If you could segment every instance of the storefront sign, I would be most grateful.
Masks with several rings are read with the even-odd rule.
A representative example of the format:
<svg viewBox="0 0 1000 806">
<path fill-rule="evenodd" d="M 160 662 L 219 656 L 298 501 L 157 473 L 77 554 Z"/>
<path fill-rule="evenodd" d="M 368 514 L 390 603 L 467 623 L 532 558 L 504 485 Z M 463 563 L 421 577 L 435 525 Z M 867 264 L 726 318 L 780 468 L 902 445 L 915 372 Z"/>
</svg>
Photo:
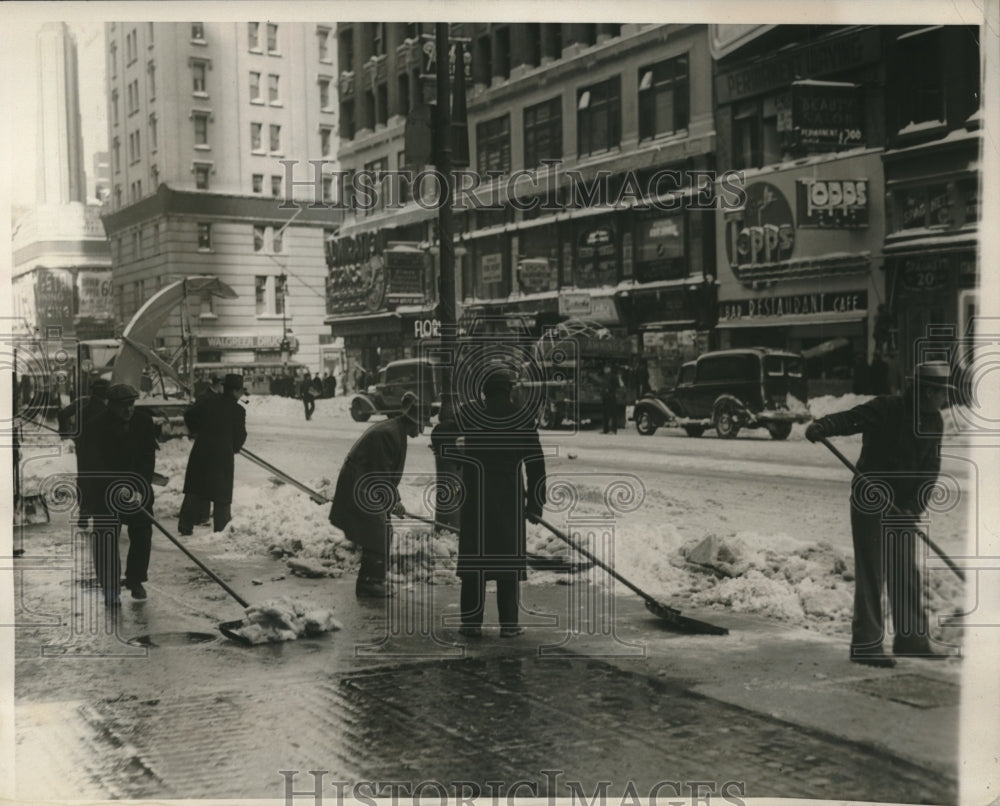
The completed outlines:
<svg viewBox="0 0 1000 806">
<path fill-rule="evenodd" d="M 334 315 L 365 311 L 375 311 L 382 307 L 385 299 L 386 277 L 382 253 L 385 248 L 385 237 L 383 231 L 371 231 L 327 242 L 327 261 L 329 268 L 327 283 L 327 314 Z"/>
<path fill-rule="evenodd" d="M 424 282 L 426 259 L 425 253 L 414 246 L 395 245 L 389 248 L 384 252 L 386 276 L 386 301 L 391 304 L 422 303 L 425 297 Z"/>
<path fill-rule="evenodd" d="M 868 179 L 851 180 L 804 178 L 796 181 L 798 228 L 840 228 L 847 229 L 868 227 Z"/>
<path fill-rule="evenodd" d="M 651 217 L 638 221 L 637 256 L 637 278 L 642 282 L 676 278 L 687 274 L 687 267 L 684 260 L 685 254 L 685 219 L 682 215 Z"/>
<path fill-rule="evenodd" d="M 98 318 L 107 318 L 113 316 L 112 271 L 80 271 L 77 276 L 77 289 L 79 302 L 78 313 L 81 317 Z"/>
<path fill-rule="evenodd" d="M 502 253 L 490 253 L 482 256 L 480 260 L 480 282 L 483 284 L 498 284 L 502 282 Z"/>
<path fill-rule="evenodd" d="M 282 338 L 280 334 L 235 334 L 233 335 L 221 335 L 199 336 L 197 340 L 198 349 L 235 350 L 280 350 Z M 289 340 L 293 351 L 297 349 L 298 345 L 297 339 L 291 336 Z"/>
<path fill-rule="evenodd" d="M 58 269 L 46 269 L 42 268 L 37 270 L 35 281 L 35 304 L 39 326 L 43 328 L 50 327 L 60 327 L 66 332 L 71 332 L 73 321 L 73 294 L 72 277 L 69 271 Z"/>
<path fill-rule="evenodd" d="M 520 260 L 517 265 L 517 274 L 521 293 L 538 293 L 557 289 L 558 285 L 556 268 L 548 258 L 530 258 Z"/>
<path fill-rule="evenodd" d="M 864 143 L 864 115 L 860 88 L 852 84 L 824 82 L 799 81 L 792 85 L 792 148 L 821 146 L 833 149 L 856 147 Z"/>
<path fill-rule="evenodd" d="M 438 338 L 440 335 L 440 320 L 428 318 L 414 320 L 414 338 L 419 339 Z"/>
<path fill-rule="evenodd" d="M 558 313 L 562 316 L 569 317 L 589 317 L 591 312 L 591 296 L 587 293 L 564 292 L 559 295 Z"/>
<path fill-rule="evenodd" d="M 795 243 L 794 219 L 788 203 L 781 191 L 774 185 L 764 182 L 757 182 L 746 186 L 746 203 L 744 209 L 726 218 L 727 233 L 726 246 L 730 266 L 739 279 L 741 268 L 773 263 L 791 258 Z"/>
<path fill-rule="evenodd" d="M 617 233 L 611 225 L 593 226 L 583 231 L 577 240 L 575 282 L 578 287 L 593 287 L 610 284 L 618 281 L 618 250 Z"/>
<path fill-rule="evenodd" d="M 907 291 L 922 292 L 937 290 L 943 288 L 948 284 L 951 271 L 951 259 L 946 255 L 910 257 L 901 260 L 900 279 L 903 286 Z"/>
<path fill-rule="evenodd" d="M 857 313 L 860 319 L 867 311 L 867 290 L 836 293 L 819 292 L 815 293 L 753 299 L 730 300 L 718 303 L 719 321 L 750 320 L 791 315 L 800 316 Z"/>
<path fill-rule="evenodd" d="M 613 297 L 597 297 L 591 299 L 591 307 L 590 318 L 602 324 L 616 324 L 620 321 Z"/>
</svg>

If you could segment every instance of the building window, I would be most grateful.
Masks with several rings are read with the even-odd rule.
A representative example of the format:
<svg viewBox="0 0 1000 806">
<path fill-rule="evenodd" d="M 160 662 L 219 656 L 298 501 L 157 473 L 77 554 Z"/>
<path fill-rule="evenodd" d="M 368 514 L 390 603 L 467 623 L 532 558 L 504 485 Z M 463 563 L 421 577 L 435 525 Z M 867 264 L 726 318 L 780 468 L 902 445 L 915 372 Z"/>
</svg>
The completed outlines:
<svg viewBox="0 0 1000 806">
<path fill-rule="evenodd" d="M 376 118 L 376 113 L 375 96 L 374 92 L 369 90 L 363 93 L 364 107 L 364 128 L 374 131 Z"/>
<path fill-rule="evenodd" d="M 373 50 L 373 54 L 377 56 L 385 55 L 386 51 L 386 24 L 383 22 L 372 23 Z"/>
<path fill-rule="evenodd" d="M 115 173 L 119 173 L 121 169 L 120 152 L 120 141 L 118 137 L 115 137 L 112 142 L 112 154 L 113 166 Z"/>
<path fill-rule="evenodd" d="M 275 74 L 269 74 L 269 103 L 274 104 L 280 103 L 279 92 L 279 76 Z"/>
<path fill-rule="evenodd" d="M 153 22 L 147 22 L 147 36 L 149 41 L 148 44 L 148 48 L 152 48 L 154 43 L 155 26 Z"/>
<path fill-rule="evenodd" d="M 194 167 L 196 189 L 205 190 L 209 189 L 209 177 L 211 166 L 207 164 L 196 163 Z"/>
<path fill-rule="evenodd" d="M 137 260 L 142 258 L 141 240 L 141 229 L 137 229 L 132 232 L 132 240 L 133 258 Z M 140 304 L 145 298 L 144 280 L 138 280 Z"/>
<path fill-rule="evenodd" d="M 251 125 L 251 147 L 252 151 L 263 151 L 262 146 L 262 123 L 253 122 Z"/>
<path fill-rule="evenodd" d="M 687 128 L 689 112 L 688 87 L 688 57 L 684 55 L 639 70 L 639 141 Z"/>
<path fill-rule="evenodd" d="M 340 124 L 339 132 L 341 137 L 350 140 L 354 138 L 355 134 L 355 105 L 353 100 L 348 100 L 341 103 Z"/>
<path fill-rule="evenodd" d="M 276 153 L 281 153 L 281 126 L 277 124 L 270 124 L 269 129 L 269 139 L 270 151 Z"/>
<path fill-rule="evenodd" d="M 318 82 L 319 88 L 319 92 L 320 108 L 327 111 L 330 107 L 330 86 L 331 82 L 329 78 L 320 78 Z"/>
<path fill-rule="evenodd" d="M 619 145 L 621 129 L 620 120 L 620 77 L 616 76 L 605 81 L 580 90 L 577 97 L 578 157 L 608 150 Z"/>
<path fill-rule="evenodd" d="M 543 159 L 559 159 L 563 156 L 562 147 L 561 98 L 557 96 L 550 100 L 524 109 L 524 143 L 525 167 L 530 169 L 539 166 Z"/>
<path fill-rule="evenodd" d="M 279 316 L 284 313 L 285 297 L 286 293 L 285 280 L 283 275 L 274 276 L 258 275 L 255 279 L 256 312 L 258 316 Z"/>
<path fill-rule="evenodd" d="M 151 188 L 154 193 L 159 185 L 159 173 L 157 165 L 150 165 L 150 174 Z"/>
<path fill-rule="evenodd" d="M 331 155 L 331 146 L 333 131 L 330 127 L 321 127 L 320 131 L 321 139 L 321 156 L 326 157 Z"/>
<path fill-rule="evenodd" d="M 250 74 L 250 81 L 249 85 L 250 91 L 250 98 L 251 102 L 261 102 L 260 89 L 260 80 L 261 76 L 260 72 L 252 72 Z"/>
<path fill-rule="evenodd" d="M 193 86 L 193 92 L 199 95 L 203 95 L 207 93 L 206 86 L 206 78 L 207 66 L 204 61 L 196 60 L 191 63 Z"/>
<path fill-rule="evenodd" d="M 376 122 L 384 126 L 387 122 L 388 118 L 388 95 L 386 83 L 380 83 L 376 89 Z"/>
<path fill-rule="evenodd" d="M 278 52 L 278 25 L 274 23 L 267 23 L 267 52 L 273 54 Z"/>
<path fill-rule="evenodd" d="M 263 193 L 263 174 L 252 174 L 252 191 L 255 193 Z"/>
<path fill-rule="evenodd" d="M 150 99 L 154 99 L 156 95 L 156 70 L 154 62 L 150 61 L 147 66 L 148 77 L 149 97 Z"/>
<path fill-rule="evenodd" d="M 481 176 L 485 177 L 487 171 L 510 172 L 510 115 L 504 115 L 478 124 L 476 128 L 477 152 L 477 168 Z"/>
<path fill-rule="evenodd" d="M 260 51 L 260 22 L 248 22 L 248 43 L 250 51 Z"/>
<path fill-rule="evenodd" d="M 273 197 L 278 197 L 281 195 L 282 187 L 282 175 L 271 175 L 271 192 Z"/>
<path fill-rule="evenodd" d="M 191 40 L 198 42 L 205 42 L 204 28 L 204 24 L 201 22 L 193 22 L 191 25 Z"/>
<path fill-rule="evenodd" d="M 777 162 L 783 158 L 783 151 L 778 129 L 779 109 L 788 103 L 784 96 L 771 96 L 763 99 L 740 103 L 733 107 L 733 154 L 734 168 L 739 169 L 757 167 Z"/>
<path fill-rule="evenodd" d="M 112 118 L 112 123 L 115 127 L 119 125 L 119 96 L 117 90 L 113 90 L 111 94 Z"/>
<path fill-rule="evenodd" d="M 330 29 L 321 27 L 317 29 L 317 36 L 319 60 L 323 62 L 327 62 L 330 61 L 329 50 L 329 41 Z"/>
<path fill-rule="evenodd" d="M 206 113 L 199 113 L 197 112 L 193 114 L 194 136 L 194 144 L 197 146 L 208 146 L 208 123 L 209 115 Z"/>
<path fill-rule="evenodd" d="M 259 252 L 263 251 L 265 242 L 265 227 L 261 225 L 253 225 L 253 238 L 254 252 Z"/>
<path fill-rule="evenodd" d="M 399 197 L 398 202 L 405 205 L 412 200 L 411 189 L 410 185 L 412 181 L 413 173 L 409 168 L 404 150 L 397 153 L 397 170 L 403 174 L 399 184 Z"/>
<path fill-rule="evenodd" d="M 197 228 L 198 250 L 209 250 L 212 248 L 211 225 L 210 223 L 202 222 L 197 223 Z"/>
<path fill-rule="evenodd" d="M 149 118 L 149 139 L 151 152 L 155 152 L 158 148 L 158 126 L 157 119 L 155 114 L 151 114 Z"/>
<path fill-rule="evenodd" d="M 365 164 L 363 169 L 369 176 L 368 180 L 369 185 L 374 189 L 375 196 L 374 203 L 370 208 L 365 210 L 365 215 L 371 215 L 385 210 L 385 176 L 388 171 L 388 158 L 384 157 Z"/>
<path fill-rule="evenodd" d="M 339 32 L 338 60 L 340 72 L 349 72 L 353 69 L 354 57 L 354 46 L 353 29 L 349 28 Z"/>
<path fill-rule="evenodd" d="M 332 202 L 333 177 L 327 175 L 322 177 L 322 186 L 323 200 L 326 204 Z"/>
<path fill-rule="evenodd" d="M 946 74 L 942 62 L 944 28 L 935 27 L 916 31 L 900 36 L 898 41 L 901 70 L 901 74 L 905 77 L 898 95 L 900 114 L 899 120 L 901 128 L 920 123 L 939 121 L 943 123 L 946 119 L 944 86 Z"/>
<path fill-rule="evenodd" d="M 117 48 L 116 44 L 112 43 L 109 52 L 109 58 L 110 76 L 113 80 L 117 78 Z"/>
<path fill-rule="evenodd" d="M 126 34 L 126 64 L 131 65 L 137 59 L 136 36 L 136 32 L 134 28 L 132 31 Z"/>
<path fill-rule="evenodd" d="M 279 253 L 283 252 L 283 231 L 281 228 L 275 229 L 272 228 L 272 252 Z"/>
</svg>

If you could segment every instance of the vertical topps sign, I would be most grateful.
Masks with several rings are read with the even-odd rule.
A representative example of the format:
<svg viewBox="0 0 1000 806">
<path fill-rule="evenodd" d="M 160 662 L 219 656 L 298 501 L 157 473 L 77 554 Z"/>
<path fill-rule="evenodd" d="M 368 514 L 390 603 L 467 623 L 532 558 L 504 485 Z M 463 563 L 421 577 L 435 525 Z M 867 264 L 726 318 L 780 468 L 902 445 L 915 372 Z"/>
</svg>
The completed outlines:
<svg viewBox="0 0 1000 806">
<path fill-rule="evenodd" d="M 390 304 L 422 304 L 425 300 L 426 253 L 414 244 L 398 242 L 390 243 L 384 253 L 386 277 L 386 301 Z"/>
</svg>

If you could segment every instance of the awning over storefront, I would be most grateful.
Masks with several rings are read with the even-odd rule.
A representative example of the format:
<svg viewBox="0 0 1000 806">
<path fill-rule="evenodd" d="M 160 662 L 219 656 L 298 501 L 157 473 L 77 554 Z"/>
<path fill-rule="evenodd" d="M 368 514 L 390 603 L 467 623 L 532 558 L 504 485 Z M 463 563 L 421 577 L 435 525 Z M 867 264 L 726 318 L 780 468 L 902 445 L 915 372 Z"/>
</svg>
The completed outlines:
<svg viewBox="0 0 1000 806">
<path fill-rule="evenodd" d="M 929 235 L 894 241 L 888 239 L 884 247 L 884 252 L 887 257 L 901 257 L 917 255 L 925 255 L 929 253 L 941 254 L 952 252 L 965 252 L 976 249 L 978 244 L 978 233 L 973 231 L 957 234 L 943 235 L 939 234 Z"/>
<path fill-rule="evenodd" d="M 810 315 L 789 315 L 719 321 L 716 326 L 719 329 L 734 329 L 764 327 L 785 327 L 807 325 L 824 325 L 857 322 L 867 319 L 867 310 L 854 310 L 839 313 L 835 312 L 826 313 L 820 316 Z"/>
<path fill-rule="evenodd" d="M 326 321 L 330 326 L 334 336 L 361 336 L 392 333 L 397 334 L 401 332 L 402 326 L 402 316 L 395 312 L 381 312 L 377 313 L 346 317 L 329 317 Z"/>
</svg>

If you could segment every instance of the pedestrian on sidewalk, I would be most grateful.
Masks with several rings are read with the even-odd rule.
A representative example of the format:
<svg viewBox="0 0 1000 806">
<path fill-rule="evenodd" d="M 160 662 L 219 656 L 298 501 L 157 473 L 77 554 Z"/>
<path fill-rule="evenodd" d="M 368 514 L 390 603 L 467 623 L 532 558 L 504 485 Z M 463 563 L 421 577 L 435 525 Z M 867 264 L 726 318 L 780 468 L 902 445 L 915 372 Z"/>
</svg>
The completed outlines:
<svg viewBox="0 0 1000 806">
<path fill-rule="evenodd" d="M 192 535 L 193 526 L 204 513 L 204 501 L 211 502 L 213 507 L 213 531 L 220 532 L 231 519 L 231 507 L 234 479 L 234 458 L 243 446 L 247 437 L 245 409 L 238 402 L 243 393 L 243 376 L 239 374 L 227 374 L 223 381 L 223 394 L 205 397 L 185 413 L 185 421 L 195 438 L 186 469 L 183 500 L 178 522 L 178 532 L 182 535 Z"/>
<path fill-rule="evenodd" d="M 212 373 L 200 390 L 196 390 L 195 397 L 195 404 L 206 398 L 219 397 L 224 394 L 223 383 L 223 377 L 217 373 Z M 212 500 L 197 498 L 198 505 L 194 513 L 193 518 L 196 526 L 210 526 L 212 522 Z M 185 421 L 189 434 L 194 435 L 192 423 L 188 421 L 188 414 L 192 409 L 188 409 L 185 413 Z"/>
<path fill-rule="evenodd" d="M 303 402 L 304 407 L 305 419 L 309 421 L 315 409 L 314 395 L 314 391 L 309 372 L 305 371 L 299 386 L 299 395 Z"/>
<path fill-rule="evenodd" d="M 828 437 L 863 433 L 863 443 L 857 466 L 860 475 L 854 479 L 850 502 L 851 522 L 855 561 L 855 589 L 850 660 L 877 667 L 893 667 L 896 661 L 882 650 L 885 626 L 882 608 L 882 587 L 886 583 L 894 627 L 893 652 L 898 656 L 938 659 L 948 657 L 931 649 L 928 618 L 916 557 L 915 533 L 926 502 L 920 497 L 937 479 L 940 466 L 940 447 L 943 422 L 940 412 L 947 404 L 949 391 L 955 391 L 949 381 L 951 369 L 945 361 L 920 363 L 902 395 L 882 395 L 852 409 L 819 418 L 807 427 L 805 436 L 812 442 Z M 902 523 L 894 512 L 892 529 L 883 532 L 884 509 L 872 511 L 869 482 L 890 493 L 890 501 L 906 520 Z"/>
<path fill-rule="evenodd" d="M 101 486 L 92 539 L 94 566 L 108 607 L 120 604 L 119 591 L 122 584 L 129 589 L 134 599 L 145 599 L 147 594 L 142 583 L 147 581 L 152 532 L 151 520 L 154 498 L 151 482 L 154 474 L 157 430 L 151 416 L 146 410 L 134 408 L 139 392 L 129 384 L 113 384 L 108 390 L 107 409 L 95 419 L 93 427 Z M 129 544 L 124 581 L 120 581 L 121 567 L 119 549 L 119 537 L 122 524 L 128 527 Z"/>
<path fill-rule="evenodd" d="M 60 435 L 74 440 L 77 470 L 78 510 L 78 528 L 87 528 L 90 518 L 101 509 L 100 497 L 104 491 L 101 481 L 95 474 L 99 466 L 99 449 L 94 426 L 106 409 L 110 384 L 106 379 L 98 378 L 90 383 L 90 395 L 82 397 L 58 412 L 58 424 Z"/>
<path fill-rule="evenodd" d="M 607 362 L 603 367 L 603 373 L 600 379 L 603 425 L 603 433 L 617 433 L 618 421 L 618 401 L 621 384 L 618 374 Z"/>
<path fill-rule="evenodd" d="M 384 598 L 394 596 L 394 591 L 387 583 L 387 560 L 391 539 L 390 514 L 400 517 L 406 513 L 400 501 L 398 488 L 407 456 L 407 440 L 421 433 L 429 415 L 414 393 L 408 392 L 403 395 L 401 415 L 375 424 L 366 430 L 348 452 L 339 474 L 329 517 L 331 524 L 342 530 L 347 538 L 361 548 L 361 564 L 356 584 L 356 596 L 364 598 Z"/>
<path fill-rule="evenodd" d="M 457 573 L 461 581 L 460 607 L 461 621 L 460 634 L 466 637 L 481 637 L 484 616 L 486 581 L 495 580 L 501 637 L 513 637 L 524 632 L 518 623 L 520 581 L 526 578 L 526 518 L 534 523 L 541 516 L 546 497 L 544 459 L 533 413 L 512 401 L 516 375 L 508 369 L 498 367 L 485 373 L 480 399 L 461 406 L 453 421 L 443 422 L 435 429 L 434 438 L 437 450 L 453 445 L 459 450 L 455 458 L 461 465 L 465 498 L 461 511 Z"/>
</svg>

